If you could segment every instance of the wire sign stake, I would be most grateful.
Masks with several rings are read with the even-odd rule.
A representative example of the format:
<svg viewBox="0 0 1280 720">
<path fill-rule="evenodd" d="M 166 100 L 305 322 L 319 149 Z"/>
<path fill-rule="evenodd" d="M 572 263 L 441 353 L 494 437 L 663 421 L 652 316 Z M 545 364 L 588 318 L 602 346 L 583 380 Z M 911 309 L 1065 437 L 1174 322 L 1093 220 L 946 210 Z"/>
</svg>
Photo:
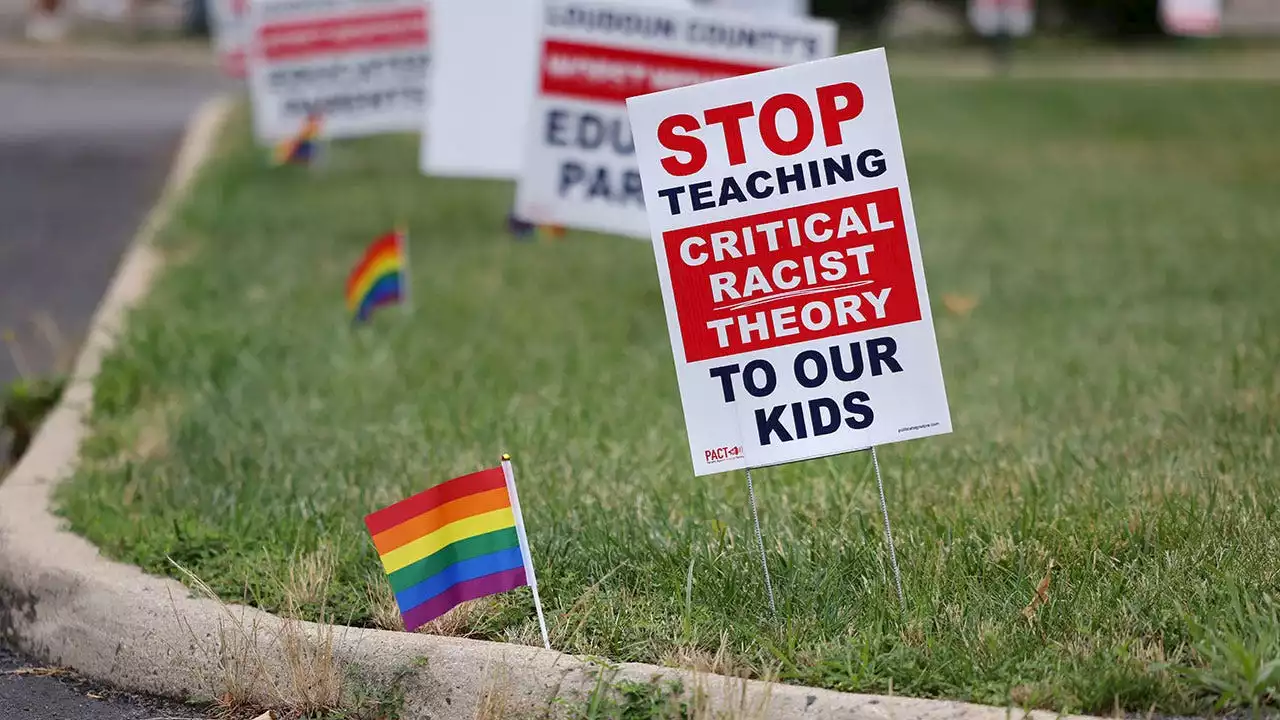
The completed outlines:
<svg viewBox="0 0 1280 720">
<path fill-rule="evenodd" d="M 901 608 L 904 613 L 906 609 L 899 567 L 896 556 L 896 550 L 892 534 L 885 493 L 876 448 L 872 446 L 871 453 L 879 494 L 884 523 L 885 535 L 890 555 L 891 564 L 894 576 L 897 594 Z"/>
<path fill-rule="evenodd" d="M 766 590 L 771 611 L 776 621 L 778 616 L 773 588 L 767 562 L 754 490 L 750 466 L 746 470 L 746 476 L 750 506 L 753 518 L 755 532 L 759 548 Z"/>
</svg>

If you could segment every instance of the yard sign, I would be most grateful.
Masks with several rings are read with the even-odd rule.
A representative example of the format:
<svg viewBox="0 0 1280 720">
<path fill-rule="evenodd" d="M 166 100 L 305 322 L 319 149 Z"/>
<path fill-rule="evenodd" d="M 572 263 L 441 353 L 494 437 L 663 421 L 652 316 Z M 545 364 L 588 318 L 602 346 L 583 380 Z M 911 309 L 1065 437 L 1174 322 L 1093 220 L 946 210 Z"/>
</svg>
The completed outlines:
<svg viewBox="0 0 1280 720">
<path fill-rule="evenodd" d="M 520 175 L 532 102 L 539 76 L 538 63 L 541 47 L 542 0 L 431 0 L 432 42 L 428 82 L 433 97 L 422 120 L 431 131 L 423 133 L 420 148 L 420 170 L 427 175 L 515 179 Z M 691 8 L 690 0 L 634 0 L 637 4 L 671 8 Z"/>
<path fill-rule="evenodd" d="M 968 0 L 968 15 L 971 25 L 979 34 L 989 37 L 1004 34 L 1016 37 L 1024 37 L 1030 34 L 1034 25 L 1034 0 Z"/>
<path fill-rule="evenodd" d="M 804 17 L 809 15 L 809 0 L 698 0 L 698 5 L 718 10 L 722 10 L 773 16 L 797 16 Z"/>
<path fill-rule="evenodd" d="M 1222 15 L 1222 0 L 1161 0 L 1159 8 L 1161 23 L 1165 30 L 1172 35 L 1211 37 L 1220 34 Z"/>
<path fill-rule="evenodd" d="M 260 142 L 272 142 L 296 133 L 309 112 L 322 114 L 324 137 L 353 137 L 387 132 L 418 131 L 426 101 L 427 35 L 427 5 L 421 0 L 258 0 L 252 3 L 254 32 L 250 43 L 249 72 L 255 132 Z"/>
<path fill-rule="evenodd" d="M 950 432 L 951 426 L 884 50 L 876 50 L 629 99 L 628 103 L 694 467 L 697 475 L 797 461 Z"/>
<path fill-rule="evenodd" d="M 245 46 L 249 33 L 249 0 L 212 0 L 209 5 L 213 42 L 221 69 L 227 76 L 244 79 L 246 71 Z"/>
<path fill-rule="evenodd" d="M 648 238 L 643 190 L 624 104 L 628 97 L 720 78 L 736 76 L 831 55 L 837 28 L 828 20 L 764 18 L 704 11 L 658 9 L 642 5 L 548 0 L 543 12 L 540 72 L 526 138 L 524 161 L 516 193 L 516 214 L 535 224 L 567 226 Z"/>
<path fill-rule="evenodd" d="M 539 4 L 536 0 L 432 0 L 432 61 L 428 74 L 433 99 L 421 120 L 425 123 L 420 148 L 420 168 L 423 174 L 514 179 L 518 173 L 537 71 Z"/>
</svg>

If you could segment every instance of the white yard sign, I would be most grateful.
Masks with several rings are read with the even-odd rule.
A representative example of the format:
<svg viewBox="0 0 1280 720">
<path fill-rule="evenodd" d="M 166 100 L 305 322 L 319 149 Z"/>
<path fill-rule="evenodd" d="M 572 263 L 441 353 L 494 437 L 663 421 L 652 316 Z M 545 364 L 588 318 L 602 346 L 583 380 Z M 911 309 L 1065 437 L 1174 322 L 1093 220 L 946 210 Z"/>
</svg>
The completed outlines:
<svg viewBox="0 0 1280 720">
<path fill-rule="evenodd" d="M 830 21 L 755 17 L 706 11 L 663 10 L 642 5 L 548 0 L 543 15 L 540 70 L 526 137 L 524 160 L 516 194 L 516 214 L 529 222 L 587 229 L 645 238 L 649 236 L 642 189 L 625 104 L 628 97 L 720 78 L 731 77 L 829 56 L 833 51 L 837 29 Z"/>
<path fill-rule="evenodd" d="M 209 13 L 214 47 L 219 59 L 219 64 L 225 74 L 237 78 L 245 77 L 246 69 L 245 46 L 250 34 L 249 19 L 249 0 L 209 0 Z"/>
<path fill-rule="evenodd" d="M 779 16 L 804 17 L 809 15 L 809 0 L 697 0 L 697 5 L 717 10 L 722 10 L 749 13 L 768 16 Z"/>
<path fill-rule="evenodd" d="M 1159 9 L 1162 26 L 1169 33 L 1174 35 L 1210 37 L 1220 35 L 1222 15 L 1222 0 L 1161 0 Z"/>
<path fill-rule="evenodd" d="M 527 126 L 539 76 L 538 66 L 541 44 L 542 0 L 431 0 L 432 62 L 427 73 L 433 98 L 424 117 L 425 124 L 419 164 L 423 173 L 431 175 L 517 179 L 523 162 Z M 634 0 L 636 4 L 669 8 L 691 8 L 690 0 Z"/>
<path fill-rule="evenodd" d="M 524 132 L 537 80 L 539 0 L 432 0 L 432 63 L 428 73 L 433 99 L 422 119 L 425 123 L 421 146 L 420 167 L 424 174 L 515 179 L 519 169 L 524 142 Z"/>
<path fill-rule="evenodd" d="M 628 103 L 694 467 L 696 475 L 796 461 L 950 432 L 951 426 L 884 50 L 875 50 L 744 77 L 632 98 Z"/>
<path fill-rule="evenodd" d="M 326 137 L 349 137 L 420 129 L 426 101 L 427 39 L 427 4 L 421 0 L 257 0 L 252 3 L 253 31 L 249 47 L 249 77 L 256 137 L 263 142 L 272 142 L 296 133 L 310 111 L 323 115 L 322 134 Z"/>
<path fill-rule="evenodd" d="M 971 24 L 978 33 L 984 36 L 996 36 L 1003 32 L 1009 36 L 1024 37 L 1030 34 L 1034 26 L 1034 0 L 968 0 L 968 16 Z"/>
</svg>

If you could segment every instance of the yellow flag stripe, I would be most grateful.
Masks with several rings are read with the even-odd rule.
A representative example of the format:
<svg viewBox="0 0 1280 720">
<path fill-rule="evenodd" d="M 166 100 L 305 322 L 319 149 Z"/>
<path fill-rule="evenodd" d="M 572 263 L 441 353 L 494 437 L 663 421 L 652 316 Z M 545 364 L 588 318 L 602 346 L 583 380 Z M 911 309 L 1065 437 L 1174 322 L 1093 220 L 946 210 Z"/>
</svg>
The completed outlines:
<svg viewBox="0 0 1280 720">
<path fill-rule="evenodd" d="M 378 279 L 390 273 L 402 271 L 402 263 L 399 255 L 388 255 L 377 259 L 357 281 L 351 293 L 347 299 L 348 309 L 354 311 L 371 289 Z"/>
<path fill-rule="evenodd" d="M 509 527 L 514 527 L 515 523 L 512 507 L 505 507 L 501 509 L 459 520 L 382 555 L 381 560 L 386 573 L 392 573 L 425 558 L 457 541 Z"/>
</svg>

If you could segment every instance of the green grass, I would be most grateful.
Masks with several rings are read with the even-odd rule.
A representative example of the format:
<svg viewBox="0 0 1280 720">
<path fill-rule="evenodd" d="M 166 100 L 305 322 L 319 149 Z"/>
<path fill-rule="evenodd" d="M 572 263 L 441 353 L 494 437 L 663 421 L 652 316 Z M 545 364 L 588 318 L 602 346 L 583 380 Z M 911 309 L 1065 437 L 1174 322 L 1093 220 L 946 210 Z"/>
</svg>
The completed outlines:
<svg viewBox="0 0 1280 720">
<path fill-rule="evenodd" d="M 901 618 L 890 578 L 869 457 L 860 453 L 758 472 L 756 488 L 784 626 L 769 619 L 741 474 L 692 477 L 651 249 L 644 243 L 572 233 L 565 242 L 515 243 L 503 232 L 510 185 L 419 178 L 408 137 L 336 144 L 327 168 L 271 170 L 247 141 L 243 118 L 162 243 L 174 259 L 100 376 L 86 464 L 59 496 L 71 524 L 111 555 L 171 575 L 170 555 L 226 595 L 277 609 L 289 559 L 327 545 L 337 556 L 327 606 L 350 624 L 374 622 L 368 589 L 384 582 L 361 516 L 423 487 L 513 455 L 554 645 L 570 652 L 654 663 L 717 653 L 735 666 L 834 689 L 1020 703 L 1066 711 L 1186 711 L 1276 703 L 1276 678 L 1262 672 L 1280 651 L 1280 154 L 1280 94 L 1273 85 L 911 80 L 896 87 L 955 434 L 883 448 L 882 458 L 909 608 Z M 349 328 L 339 294 L 347 269 L 370 238 L 403 217 L 412 229 L 414 312 L 384 311 L 369 328 Z M 538 634 L 526 590 L 474 614 L 466 629 L 477 637 L 534 642 Z M 1021 612 L 1053 559 L 1049 600 L 1029 622 Z M 947 311 L 946 294 L 978 302 L 969 315 Z"/>
</svg>

